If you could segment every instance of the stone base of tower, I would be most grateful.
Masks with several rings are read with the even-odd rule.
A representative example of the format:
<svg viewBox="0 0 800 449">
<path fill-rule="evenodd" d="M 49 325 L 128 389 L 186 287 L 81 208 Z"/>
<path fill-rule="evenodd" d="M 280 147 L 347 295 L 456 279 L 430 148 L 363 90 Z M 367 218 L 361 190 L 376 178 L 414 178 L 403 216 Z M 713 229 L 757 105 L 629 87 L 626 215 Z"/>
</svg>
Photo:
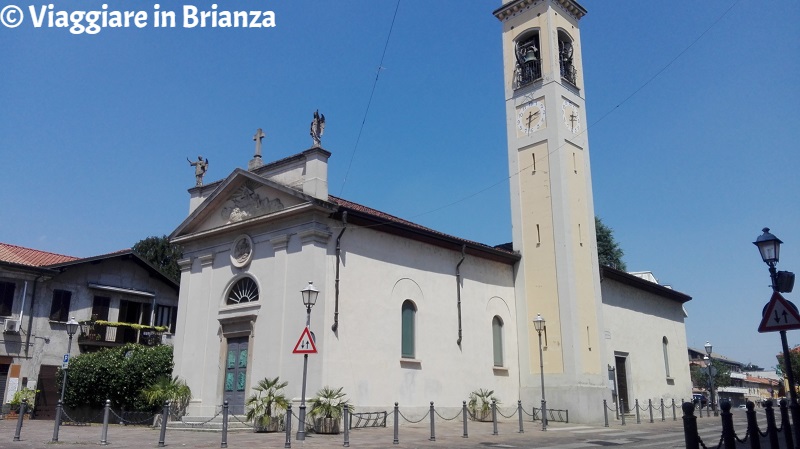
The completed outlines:
<svg viewBox="0 0 800 449">
<path fill-rule="evenodd" d="M 603 400 L 610 397 L 608 386 L 577 385 L 567 386 L 548 386 L 545 378 L 545 395 L 548 409 L 569 410 L 569 423 L 595 424 L 604 422 Z M 541 405 L 541 387 L 522 387 L 520 391 L 520 399 L 527 412 L 531 414 L 531 406 L 540 409 Z"/>
</svg>

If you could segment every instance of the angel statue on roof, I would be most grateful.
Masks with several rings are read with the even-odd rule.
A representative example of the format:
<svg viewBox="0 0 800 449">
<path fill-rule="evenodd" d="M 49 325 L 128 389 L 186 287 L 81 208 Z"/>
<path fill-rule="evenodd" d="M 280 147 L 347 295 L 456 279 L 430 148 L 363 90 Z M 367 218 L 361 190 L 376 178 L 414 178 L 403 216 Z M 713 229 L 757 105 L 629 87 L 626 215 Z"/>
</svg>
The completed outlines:
<svg viewBox="0 0 800 449">
<path fill-rule="evenodd" d="M 321 137 L 324 132 L 325 124 L 325 117 L 316 110 L 314 113 L 310 128 L 310 134 L 312 138 L 313 142 L 313 147 L 320 147 L 321 141 Z"/>
<path fill-rule="evenodd" d="M 198 156 L 198 160 L 195 162 L 193 162 L 187 158 L 187 160 L 191 166 L 195 167 L 196 186 L 203 186 L 203 178 L 208 168 L 209 162 L 207 158 L 204 160 L 202 156 Z"/>
</svg>

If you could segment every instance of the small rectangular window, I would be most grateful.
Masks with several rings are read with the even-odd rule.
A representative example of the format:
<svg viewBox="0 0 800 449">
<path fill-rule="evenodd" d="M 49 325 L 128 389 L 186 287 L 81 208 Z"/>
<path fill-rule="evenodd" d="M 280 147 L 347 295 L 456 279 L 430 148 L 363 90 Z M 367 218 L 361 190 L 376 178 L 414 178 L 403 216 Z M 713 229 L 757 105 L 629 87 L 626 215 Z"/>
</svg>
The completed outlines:
<svg viewBox="0 0 800 449">
<path fill-rule="evenodd" d="M 67 322 L 69 319 L 69 314 L 72 292 L 64 290 L 57 289 L 53 291 L 53 296 L 49 320 L 54 321 Z"/>
<path fill-rule="evenodd" d="M 14 297 L 15 284 L 10 282 L 0 282 L 0 316 L 11 316 Z"/>
<path fill-rule="evenodd" d="M 175 316 L 176 311 L 174 307 L 170 306 L 158 305 L 156 308 L 156 314 L 154 324 L 156 326 L 162 326 L 167 327 L 170 332 L 174 334 L 174 328 Z"/>
</svg>

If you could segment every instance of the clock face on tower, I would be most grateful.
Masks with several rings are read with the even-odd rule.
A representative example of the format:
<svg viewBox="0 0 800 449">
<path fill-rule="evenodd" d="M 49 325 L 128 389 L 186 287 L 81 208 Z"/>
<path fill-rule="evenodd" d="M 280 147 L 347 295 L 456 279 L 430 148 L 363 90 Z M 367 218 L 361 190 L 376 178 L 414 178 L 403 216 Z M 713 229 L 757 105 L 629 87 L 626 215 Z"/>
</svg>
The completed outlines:
<svg viewBox="0 0 800 449">
<path fill-rule="evenodd" d="M 545 108 L 543 99 L 533 99 L 524 103 L 517 108 L 517 133 L 518 137 L 522 137 L 538 130 L 545 126 Z"/>
<path fill-rule="evenodd" d="M 580 120 L 579 107 L 574 103 L 564 98 L 563 102 L 562 107 L 564 123 L 568 130 L 570 130 L 573 134 L 577 134 L 580 130 Z"/>
</svg>

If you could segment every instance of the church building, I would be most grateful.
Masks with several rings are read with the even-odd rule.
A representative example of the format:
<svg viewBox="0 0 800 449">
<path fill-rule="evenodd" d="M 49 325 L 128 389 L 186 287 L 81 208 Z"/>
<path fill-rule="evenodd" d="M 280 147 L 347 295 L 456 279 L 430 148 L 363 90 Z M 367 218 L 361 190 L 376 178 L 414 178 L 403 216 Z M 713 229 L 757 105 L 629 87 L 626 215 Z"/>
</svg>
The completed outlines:
<svg viewBox="0 0 800 449">
<path fill-rule="evenodd" d="M 187 381 L 194 396 L 187 412 L 195 416 L 212 416 L 225 399 L 234 413 L 243 413 L 245 399 L 259 379 L 278 376 L 289 383 L 287 394 L 299 404 L 303 377 L 303 356 L 296 354 L 308 316 L 299 291 L 310 287 L 320 292 L 311 310 L 309 327 L 316 352 L 308 356 L 307 400 L 322 386 L 342 387 L 357 410 L 389 410 L 397 401 L 405 414 L 424 413 L 432 400 L 440 407 L 459 408 L 473 390 L 490 389 L 509 408 L 520 399 L 527 410 L 541 407 L 543 371 L 548 408 L 568 409 L 571 422 L 597 422 L 603 419 L 603 400 L 678 400 L 691 397 L 683 306 L 691 297 L 658 284 L 652 276 L 637 276 L 598 264 L 579 27 L 586 10 L 574 0 L 509 0 L 493 13 L 502 24 L 513 242 L 495 247 L 448 235 L 328 193 L 327 168 L 332 154 L 320 145 L 325 116 L 315 113 L 312 125 L 313 147 L 269 164 L 261 161 L 261 130 L 255 135 L 256 152 L 246 169 L 237 169 L 220 181 L 190 188 L 190 214 L 170 235 L 172 242 L 183 245 L 174 373 Z M 546 321 L 539 332 L 534 322 L 539 315 Z"/>
</svg>

